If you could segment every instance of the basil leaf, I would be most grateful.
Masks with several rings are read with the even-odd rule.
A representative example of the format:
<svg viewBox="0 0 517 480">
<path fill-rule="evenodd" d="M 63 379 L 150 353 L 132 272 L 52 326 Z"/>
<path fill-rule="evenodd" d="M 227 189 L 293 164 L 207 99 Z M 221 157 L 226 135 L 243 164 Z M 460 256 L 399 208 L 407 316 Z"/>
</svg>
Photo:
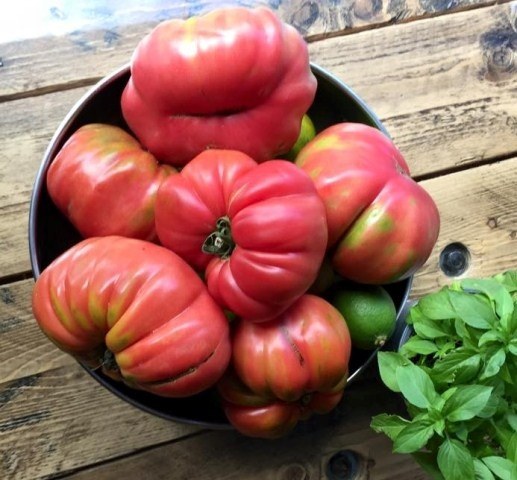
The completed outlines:
<svg viewBox="0 0 517 480">
<path fill-rule="evenodd" d="M 509 460 L 499 456 L 491 456 L 482 458 L 483 463 L 499 478 L 503 480 L 514 480 L 516 479 L 511 477 L 511 476 L 515 466 L 515 463 Z"/>
<path fill-rule="evenodd" d="M 504 348 L 500 348 L 488 358 L 488 361 L 486 361 L 483 371 L 479 379 L 486 379 L 492 377 L 497 374 L 500 370 L 506 359 L 506 353 Z"/>
<path fill-rule="evenodd" d="M 445 403 L 442 412 L 446 419 L 452 422 L 456 422 L 469 420 L 481 412 L 486 405 L 492 393 L 493 388 L 480 385 L 465 385 L 459 387 L 455 392 Z"/>
<path fill-rule="evenodd" d="M 471 328 L 467 326 L 467 325 L 461 318 L 456 318 L 454 323 L 455 329 L 457 334 L 462 341 L 464 345 L 469 346 L 473 348 L 477 348 L 478 344 L 476 336 L 471 332 Z"/>
<path fill-rule="evenodd" d="M 506 453 L 507 458 L 515 463 L 517 463 L 517 432 L 513 432 L 509 437 L 506 442 L 504 446 Z"/>
<path fill-rule="evenodd" d="M 509 319 L 507 324 L 506 331 L 510 333 L 510 334 L 514 334 L 517 330 L 517 308 L 515 308 L 513 313 L 511 317 Z"/>
<path fill-rule="evenodd" d="M 467 443 L 470 431 L 466 423 L 462 422 L 460 423 L 452 424 L 458 426 L 457 430 L 453 428 L 452 425 L 449 425 L 449 429 L 451 433 L 454 433 L 456 437 L 464 443 L 466 444 Z"/>
<path fill-rule="evenodd" d="M 432 340 L 437 338 L 446 337 L 450 337 L 454 333 L 450 327 L 444 322 L 439 323 L 425 317 L 422 317 L 415 321 L 413 325 L 414 330 L 419 336 L 423 338 Z"/>
<path fill-rule="evenodd" d="M 406 323 L 410 325 L 412 325 L 416 322 L 420 321 L 423 318 L 425 318 L 424 314 L 419 310 L 418 304 L 417 304 L 410 308 L 409 313 L 406 319 Z"/>
<path fill-rule="evenodd" d="M 509 345 L 508 348 L 509 351 L 512 355 L 517 356 L 517 341 L 513 340 L 512 340 Z"/>
<path fill-rule="evenodd" d="M 503 333 L 501 331 L 493 329 L 494 330 L 489 330 L 480 336 L 478 343 L 480 347 L 485 345 L 489 343 L 505 343 L 505 337 Z"/>
<path fill-rule="evenodd" d="M 475 479 L 478 480 L 496 480 L 492 473 L 484 463 L 480 460 L 476 458 L 474 460 Z"/>
<path fill-rule="evenodd" d="M 395 441 L 394 440 L 393 451 L 396 453 L 411 453 L 421 449 L 434 434 L 434 426 L 428 422 L 423 422 L 412 422 L 400 431 Z"/>
<path fill-rule="evenodd" d="M 473 458 L 468 450 L 463 444 L 456 440 L 452 439 L 447 439 L 439 446 L 437 459 L 439 467 L 446 480 L 475 480 L 474 465 Z"/>
<path fill-rule="evenodd" d="M 395 441 L 399 434 L 410 422 L 402 417 L 395 415 L 381 414 L 374 417 L 373 418 L 370 426 L 375 432 L 384 434 L 393 441 Z"/>
<path fill-rule="evenodd" d="M 422 468 L 424 470 L 431 475 L 434 480 L 445 480 L 439 469 L 437 463 L 436 459 L 436 455 L 432 452 L 413 452 L 411 455 Z"/>
<path fill-rule="evenodd" d="M 433 342 L 429 340 L 422 339 L 416 336 L 413 336 L 401 347 L 400 351 L 403 355 L 407 356 L 422 355 L 429 355 L 438 351 L 437 345 Z"/>
<path fill-rule="evenodd" d="M 513 413 L 509 413 L 506 415 L 506 419 L 508 423 L 513 430 L 517 432 L 517 414 Z"/>
<path fill-rule="evenodd" d="M 483 279 L 464 279 L 461 283 L 463 288 L 477 291 L 486 295 L 494 304 L 495 310 L 504 327 L 506 327 L 508 319 L 512 315 L 514 308 L 513 301 L 510 293 L 498 282 L 495 279 L 489 278 Z"/>
<path fill-rule="evenodd" d="M 477 295 L 461 292 L 450 291 L 450 300 L 456 312 L 457 317 L 463 320 L 466 324 L 478 329 L 487 330 L 491 329 L 497 323 L 497 318 L 489 302 Z"/>
<path fill-rule="evenodd" d="M 502 397 L 494 391 L 493 391 L 486 404 L 484 408 L 479 412 L 477 414 L 478 417 L 486 419 L 490 418 L 494 416 L 498 410 L 500 406 L 502 401 Z"/>
<path fill-rule="evenodd" d="M 409 364 L 410 361 L 398 353 L 392 352 L 379 352 L 377 357 L 380 376 L 384 384 L 391 390 L 395 392 L 401 392 L 396 378 L 396 369 L 401 366 Z"/>
<path fill-rule="evenodd" d="M 436 392 L 432 381 L 428 374 L 422 368 L 410 363 L 410 364 L 397 367 L 395 374 L 397 382 L 401 392 L 407 401 L 413 405 L 420 408 L 428 408 L 441 397 Z"/>
<path fill-rule="evenodd" d="M 517 270 L 513 271 L 509 271 L 498 274 L 493 277 L 493 278 L 506 288 L 509 293 L 517 291 Z"/>
<path fill-rule="evenodd" d="M 455 380 L 457 372 L 463 371 L 463 377 L 470 377 L 472 378 L 476 376 L 481 366 L 481 356 L 471 350 L 459 348 L 457 351 L 452 351 L 440 360 L 436 361 L 430 373 L 433 380 L 438 383 L 450 383 Z"/>
<path fill-rule="evenodd" d="M 418 301 L 418 306 L 423 315 L 432 320 L 444 320 L 456 318 L 456 311 L 450 301 L 449 292 L 448 288 L 444 288 L 437 292 L 426 295 Z"/>
</svg>

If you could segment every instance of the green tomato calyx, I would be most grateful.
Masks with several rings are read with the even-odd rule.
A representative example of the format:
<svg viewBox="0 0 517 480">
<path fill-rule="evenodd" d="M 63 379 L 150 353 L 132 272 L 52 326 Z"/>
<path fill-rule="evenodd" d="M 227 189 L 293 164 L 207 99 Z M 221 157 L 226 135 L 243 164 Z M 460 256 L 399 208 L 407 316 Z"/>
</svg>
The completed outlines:
<svg viewBox="0 0 517 480">
<path fill-rule="evenodd" d="M 207 254 L 216 255 L 224 259 L 229 258 L 235 247 L 235 244 L 232 237 L 230 221 L 228 217 L 224 216 L 217 220 L 215 230 L 207 236 L 202 246 L 202 251 Z"/>
</svg>

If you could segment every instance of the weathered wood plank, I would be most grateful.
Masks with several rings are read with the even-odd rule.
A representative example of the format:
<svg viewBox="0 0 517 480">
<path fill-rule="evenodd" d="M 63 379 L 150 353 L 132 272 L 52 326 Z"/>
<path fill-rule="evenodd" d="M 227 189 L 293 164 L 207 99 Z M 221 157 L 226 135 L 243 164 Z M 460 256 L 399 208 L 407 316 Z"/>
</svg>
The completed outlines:
<svg viewBox="0 0 517 480">
<path fill-rule="evenodd" d="M 310 54 L 323 66 L 350 85 L 373 109 L 384 121 L 394 139 L 406 156 L 414 174 L 420 175 L 462 166 L 494 156 L 517 152 L 517 70 L 515 51 L 516 34 L 515 30 L 515 4 L 498 6 L 355 34 L 310 44 Z"/>
<path fill-rule="evenodd" d="M 311 50 L 320 63 L 352 85 L 379 114 L 410 164 L 414 176 L 433 175 L 442 170 L 467 167 L 471 163 L 513 154 L 517 151 L 517 70 L 512 62 L 506 71 L 495 69 L 491 62 L 504 61 L 512 45 L 510 41 L 516 35 L 511 28 L 508 4 L 485 9 L 455 14 L 451 19 L 438 18 L 312 43 Z M 28 203 L 33 181 L 44 151 L 53 133 L 66 113 L 86 89 L 82 88 L 7 102 L 0 104 L 0 139 L 3 147 L 0 152 L 0 244 L 4 246 L 4 254 L 0 258 L 0 277 L 29 269 L 26 234 Z M 440 46 L 430 48 L 435 37 L 441 37 Z"/>
<path fill-rule="evenodd" d="M 160 21 L 169 18 L 183 18 L 208 11 L 220 6 L 219 0 L 206 0 L 202 2 L 181 1 L 172 3 L 161 0 L 146 2 L 110 2 L 109 6 L 96 0 L 74 2 L 70 0 L 57 7 L 51 2 L 47 2 L 32 11 L 24 12 L 28 23 L 34 23 L 34 35 L 43 35 L 33 39 L 26 38 L 31 32 L 30 28 L 19 29 L 17 18 L 10 19 L 9 14 L 16 14 L 16 9 L 8 9 L 4 24 L 13 26 L 0 32 L 0 49 L 1 67 L 0 100 L 29 92 L 39 92 L 65 85 L 78 85 L 92 82 L 128 61 L 138 41 Z M 282 19 L 294 26 L 305 36 L 319 38 L 338 32 L 399 21 L 463 8 L 494 4 L 493 0 L 457 0 L 452 2 L 440 0 L 393 0 L 389 1 L 357 0 L 324 0 L 319 2 L 292 0 L 236 0 L 225 4 L 252 6 L 267 5 L 276 10 Z M 21 35 L 23 40 L 8 41 Z M 48 34 L 63 34 L 57 37 L 44 35 Z M 48 25 L 47 29 L 42 29 L 41 25 Z"/>
<path fill-rule="evenodd" d="M 339 410 L 320 423 L 317 428 L 306 428 L 289 437 L 273 441 L 267 441 L 245 438 L 233 431 L 211 432 L 157 448 L 68 476 L 70 480 L 84 480 L 92 478 L 99 480 L 110 480 L 114 478 L 166 480 L 172 478 L 184 478 L 200 480 L 224 479 L 299 480 L 305 479 L 344 478 L 384 480 L 396 478 L 402 480 L 424 480 L 429 478 L 408 455 L 396 455 L 391 452 L 391 445 L 386 437 L 374 434 L 369 427 L 372 415 L 383 412 L 402 412 L 397 398 L 391 394 L 376 380 L 369 384 L 363 383 L 349 387 L 348 396 Z M 360 460 L 357 477 L 346 477 L 344 464 L 331 463 L 330 458 L 348 449 L 358 454 Z M 328 468 L 333 468 L 334 476 L 328 474 Z"/>
<path fill-rule="evenodd" d="M 0 42 L 20 40 L 39 37 L 65 35 L 77 30 L 106 29 L 146 22 L 158 22 L 168 18 L 184 18 L 205 13 L 221 6 L 220 0 L 207 0 L 192 2 L 181 0 L 170 2 L 170 0 L 113 0 L 106 4 L 105 0 L 62 0 L 57 7 L 54 0 L 36 0 L 38 8 L 27 8 L 27 0 L 23 4 L 11 6 L 4 14 L 5 19 L 0 34 Z M 293 0 L 233 0 L 224 2 L 224 6 L 237 5 L 249 7 L 266 6 L 278 12 L 284 20 L 296 27 L 302 34 L 315 35 L 326 34 L 362 26 L 402 20 L 426 14 L 436 14 L 476 6 L 493 3 L 487 0 L 460 0 L 453 2 L 430 0 L 423 2 L 412 0 L 393 2 L 377 2 L 369 0 L 321 0 L 317 2 Z M 23 15 L 24 28 L 20 29 L 17 19 Z"/>
<path fill-rule="evenodd" d="M 0 390 L 0 479 L 29 479 L 43 478 L 73 469 L 136 451 L 143 448 L 182 437 L 197 432 L 199 428 L 166 421 L 143 412 L 115 397 L 100 386 L 77 365 L 71 365 L 2 384 Z"/>
<path fill-rule="evenodd" d="M 51 95 L 36 97 L 0 104 L 0 141 L 6 148 L 0 149 L 0 243 L 3 252 L 0 258 L 0 278 L 30 269 L 28 253 L 28 223 L 29 203 L 34 181 L 46 147 L 61 121 L 74 104 L 87 89 L 83 88 Z"/>
<path fill-rule="evenodd" d="M 509 160 L 421 182 L 436 201 L 441 215 L 442 227 L 437 243 L 429 260 L 415 277 L 412 294 L 417 297 L 450 283 L 450 279 L 439 270 L 439 254 L 446 245 L 455 242 L 462 242 L 470 251 L 470 267 L 463 275 L 473 277 L 492 275 L 507 270 L 517 268 L 517 157 Z"/>
<path fill-rule="evenodd" d="M 73 359 L 56 348 L 39 329 L 33 317 L 31 307 L 31 295 L 33 284 L 33 280 L 12 283 L 0 287 L 0 383 L 9 382 L 23 378 L 33 376 L 51 369 L 74 364 Z"/>
</svg>

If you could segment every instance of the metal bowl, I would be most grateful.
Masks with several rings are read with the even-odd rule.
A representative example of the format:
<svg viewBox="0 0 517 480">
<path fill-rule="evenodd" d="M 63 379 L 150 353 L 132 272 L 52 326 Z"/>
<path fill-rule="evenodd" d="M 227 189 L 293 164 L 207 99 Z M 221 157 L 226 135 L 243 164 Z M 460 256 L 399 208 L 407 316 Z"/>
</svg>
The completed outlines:
<svg viewBox="0 0 517 480">
<path fill-rule="evenodd" d="M 52 202 L 46 189 L 46 175 L 49 166 L 68 138 L 82 125 L 99 122 L 117 125 L 129 131 L 121 112 L 120 97 L 130 75 L 129 65 L 125 65 L 99 82 L 77 102 L 59 126 L 49 144 L 36 177 L 31 199 L 29 217 L 29 241 L 30 257 L 33 275 L 37 279 L 42 271 L 56 258 L 66 250 L 81 240 L 80 235 Z M 197 425 L 210 428 L 231 428 L 220 406 L 216 392 L 212 389 L 185 399 L 164 398 L 133 389 L 83 365 L 89 374 L 114 394 L 140 409 L 169 420 Z M 362 100 L 344 83 L 317 65 L 310 65 L 318 81 L 316 96 L 309 112 L 318 132 L 335 123 L 346 121 L 363 123 L 377 128 L 387 134 L 386 130 L 378 118 Z M 403 311 L 410 291 L 412 278 L 385 286 L 395 302 L 399 327 L 404 325 Z M 376 356 L 377 352 L 365 352 L 354 349 L 351 357 L 349 384 L 353 382 Z"/>
</svg>

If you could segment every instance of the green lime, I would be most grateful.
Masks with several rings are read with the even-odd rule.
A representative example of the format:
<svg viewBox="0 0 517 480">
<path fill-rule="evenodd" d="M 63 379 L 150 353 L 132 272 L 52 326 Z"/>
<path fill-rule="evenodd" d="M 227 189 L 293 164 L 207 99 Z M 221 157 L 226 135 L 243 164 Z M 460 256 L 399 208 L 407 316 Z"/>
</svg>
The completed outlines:
<svg viewBox="0 0 517 480">
<path fill-rule="evenodd" d="M 302 118 L 300 133 L 296 142 L 286 155 L 283 157 L 288 160 L 294 161 L 296 157 L 302 148 L 316 136 L 316 130 L 314 125 L 312 121 L 306 113 Z"/>
<path fill-rule="evenodd" d="M 393 332 L 396 326 L 396 308 L 391 297 L 383 287 L 371 285 L 345 286 L 336 292 L 330 302 L 339 310 L 346 320 L 350 333 L 353 346 L 361 349 L 372 350 L 383 345 Z"/>
</svg>

